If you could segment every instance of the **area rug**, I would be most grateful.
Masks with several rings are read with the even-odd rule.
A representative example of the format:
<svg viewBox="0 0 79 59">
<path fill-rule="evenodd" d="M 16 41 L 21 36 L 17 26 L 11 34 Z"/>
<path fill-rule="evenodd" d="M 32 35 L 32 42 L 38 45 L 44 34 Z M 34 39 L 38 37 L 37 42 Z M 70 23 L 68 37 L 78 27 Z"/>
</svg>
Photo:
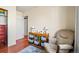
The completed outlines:
<svg viewBox="0 0 79 59">
<path fill-rule="evenodd" d="M 31 45 L 27 47 L 20 51 L 19 53 L 46 53 L 46 51 L 42 49 L 40 49 Z"/>
</svg>

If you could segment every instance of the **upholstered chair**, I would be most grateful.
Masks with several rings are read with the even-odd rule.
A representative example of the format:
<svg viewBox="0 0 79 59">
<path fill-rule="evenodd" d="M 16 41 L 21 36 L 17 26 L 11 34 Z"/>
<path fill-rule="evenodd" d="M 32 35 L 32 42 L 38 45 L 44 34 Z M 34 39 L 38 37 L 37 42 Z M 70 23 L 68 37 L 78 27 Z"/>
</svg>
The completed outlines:
<svg viewBox="0 0 79 59">
<path fill-rule="evenodd" d="M 45 47 L 45 49 L 48 51 L 46 52 L 53 53 L 57 53 L 55 52 L 62 53 L 68 53 L 72 48 L 73 50 L 73 46 L 72 46 L 74 39 L 74 31 L 66 29 L 62 29 L 56 32 L 54 37 L 50 39 L 49 37 L 49 43 L 44 43 Z"/>
</svg>

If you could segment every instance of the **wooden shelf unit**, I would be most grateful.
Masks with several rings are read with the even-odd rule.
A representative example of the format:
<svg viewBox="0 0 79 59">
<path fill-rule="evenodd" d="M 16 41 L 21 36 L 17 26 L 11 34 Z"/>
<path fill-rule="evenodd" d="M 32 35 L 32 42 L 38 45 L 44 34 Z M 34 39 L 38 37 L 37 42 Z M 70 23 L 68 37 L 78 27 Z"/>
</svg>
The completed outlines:
<svg viewBox="0 0 79 59">
<path fill-rule="evenodd" d="M 0 17 L 5 17 L 6 23 L 5 24 L 1 23 L 0 24 L 0 45 L 3 45 L 1 44 L 6 45 L 7 45 L 8 41 L 7 43 L 8 40 L 7 39 L 7 28 L 8 30 L 7 25 L 8 25 L 7 22 L 8 12 L 9 11 L 1 8 L 0 9 Z M 4 20 L 5 19 L 0 19 L 0 20 Z"/>
</svg>

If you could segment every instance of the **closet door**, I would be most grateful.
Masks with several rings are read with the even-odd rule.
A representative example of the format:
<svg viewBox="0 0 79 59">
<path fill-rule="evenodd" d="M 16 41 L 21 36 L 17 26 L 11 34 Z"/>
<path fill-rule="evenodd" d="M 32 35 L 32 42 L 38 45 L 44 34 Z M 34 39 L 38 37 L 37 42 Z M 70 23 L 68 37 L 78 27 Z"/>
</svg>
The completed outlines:
<svg viewBox="0 0 79 59">
<path fill-rule="evenodd" d="M 22 13 L 17 11 L 16 16 L 17 16 L 16 19 L 16 38 L 17 40 L 20 39 L 24 38 L 24 18 Z"/>
</svg>

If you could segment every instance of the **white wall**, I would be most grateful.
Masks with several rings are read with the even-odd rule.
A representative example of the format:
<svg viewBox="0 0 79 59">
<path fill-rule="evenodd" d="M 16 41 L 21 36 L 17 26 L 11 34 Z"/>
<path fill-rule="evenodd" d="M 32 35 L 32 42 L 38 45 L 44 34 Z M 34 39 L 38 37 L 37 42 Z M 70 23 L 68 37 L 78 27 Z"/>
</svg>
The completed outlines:
<svg viewBox="0 0 79 59">
<path fill-rule="evenodd" d="M 17 39 L 21 39 L 24 38 L 24 17 L 22 12 L 17 11 L 16 14 L 17 18 L 16 16 L 16 37 Z"/>
<path fill-rule="evenodd" d="M 10 46 L 16 44 L 16 7 L 14 6 L 0 6 L 0 8 L 2 8 L 8 10 L 8 46 Z"/>
<path fill-rule="evenodd" d="M 29 11 L 26 11 L 26 14 L 24 14 L 28 16 L 28 31 L 30 31 L 30 27 L 33 26 L 35 26 L 36 29 L 41 30 L 45 25 L 48 29 L 48 31 L 51 38 L 57 30 L 62 29 L 70 29 L 75 30 L 75 26 L 74 13 L 74 7 L 56 7 L 52 6 L 54 7 L 40 7 L 34 8 Z"/>
</svg>

